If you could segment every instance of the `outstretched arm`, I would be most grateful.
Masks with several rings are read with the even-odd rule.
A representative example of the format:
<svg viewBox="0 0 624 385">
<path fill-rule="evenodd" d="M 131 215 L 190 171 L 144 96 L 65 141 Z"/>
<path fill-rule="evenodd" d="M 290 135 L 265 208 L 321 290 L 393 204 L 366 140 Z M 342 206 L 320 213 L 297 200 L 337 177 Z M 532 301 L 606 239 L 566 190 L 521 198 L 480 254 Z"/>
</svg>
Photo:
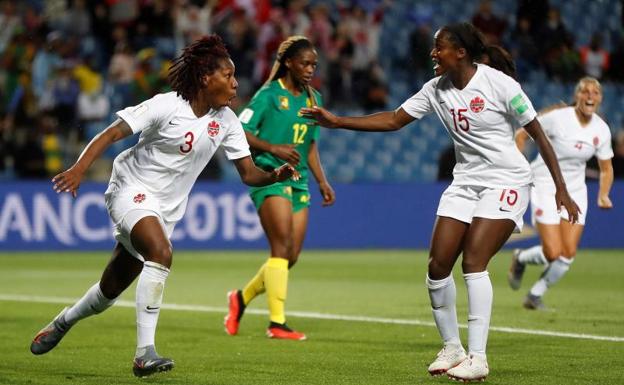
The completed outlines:
<svg viewBox="0 0 624 385">
<path fill-rule="evenodd" d="M 537 119 L 534 119 L 523 127 L 537 144 L 538 150 L 550 172 L 556 187 L 556 193 L 555 195 L 557 207 L 565 206 L 569 216 L 568 219 L 572 224 L 578 222 L 578 212 L 580 211 L 577 205 L 571 198 L 568 193 L 555 153 L 548 139 L 544 133 Z"/>
<path fill-rule="evenodd" d="M 614 207 L 609 197 L 609 195 L 614 179 L 613 168 L 611 159 L 602 160 L 599 158 L 598 163 L 600 171 L 599 182 L 598 206 L 601 208 L 608 209 Z"/>
<path fill-rule="evenodd" d="M 132 131 L 129 125 L 121 119 L 118 119 L 93 138 L 84 149 L 75 164 L 65 171 L 55 176 L 52 180 L 54 184 L 53 188 L 57 193 L 64 192 L 71 192 L 74 197 L 76 197 L 78 188 L 85 173 L 91 165 L 111 144 L 131 135 Z"/>
<path fill-rule="evenodd" d="M 416 119 L 410 115 L 402 108 L 398 108 L 393 111 L 386 111 L 363 116 L 351 117 L 341 117 L 333 114 L 322 107 L 315 106 L 308 108 L 302 108 L 300 111 L 304 117 L 314 120 L 316 124 L 329 128 L 343 128 L 358 131 L 369 131 L 373 132 L 394 131 L 398 130 Z"/>
<path fill-rule="evenodd" d="M 247 185 L 256 187 L 263 186 L 289 179 L 291 176 L 295 180 L 299 179 L 299 175 L 291 165 L 287 163 L 277 168 L 270 172 L 267 172 L 257 167 L 250 156 L 247 156 L 233 161 L 241 178 L 241 181 Z"/>
<path fill-rule="evenodd" d="M 328 206 L 332 205 L 335 201 L 335 193 L 333 189 L 327 180 L 323 169 L 320 160 L 320 156 L 318 151 L 318 147 L 315 140 L 313 141 L 309 149 L 308 158 L 308 164 L 311 171 L 313 175 L 319 186 L 320 192 L 323 199 L 322 206 Z"/>
</svg>

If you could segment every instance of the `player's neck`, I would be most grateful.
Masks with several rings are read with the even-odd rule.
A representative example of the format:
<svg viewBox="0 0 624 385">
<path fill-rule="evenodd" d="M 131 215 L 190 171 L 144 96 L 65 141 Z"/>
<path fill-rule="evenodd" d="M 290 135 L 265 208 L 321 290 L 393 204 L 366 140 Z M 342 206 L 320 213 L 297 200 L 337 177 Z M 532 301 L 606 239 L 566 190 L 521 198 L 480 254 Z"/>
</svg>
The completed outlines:
<svg viewBox="0 0 624 385">
<path fill-rule="evenodd" d="M 589 124 L 591 120 L 592 116 L 593 115 L 589 115 L 589 116 L 581 112 L 579 108 L 575 108 L 575 113 L 579 122 L 583 127 Z"/>
<path fill-rule="evenodd" d="M 208 100 L 206 95 L 200 92 L 197 98 L 193 100 L 190 104 L 191 109 L 197 118 L 200 118 L 208 113 L 212 109 L 218 109 L 213 107 L 212 108 L 210 101 Z"/>
<path fill-rule="evenodd" d="M 302 87 L 296 82 L 295 83 L 294 79 L 288 74 L 280 79 L 284 87 L 291 93 L 296 96 L 300 95 L 302 91 Z"/>
<path fill-rule="evenodd" d="M 476 73 L 477 69 L 477 65 L 469 64 L 468 66 L 456 69 L 458 71 L 449 72 L 449 76 L 452 83 L 455 88 L 462 90 L 466 87 L 472 78 Z"/>
</svg>

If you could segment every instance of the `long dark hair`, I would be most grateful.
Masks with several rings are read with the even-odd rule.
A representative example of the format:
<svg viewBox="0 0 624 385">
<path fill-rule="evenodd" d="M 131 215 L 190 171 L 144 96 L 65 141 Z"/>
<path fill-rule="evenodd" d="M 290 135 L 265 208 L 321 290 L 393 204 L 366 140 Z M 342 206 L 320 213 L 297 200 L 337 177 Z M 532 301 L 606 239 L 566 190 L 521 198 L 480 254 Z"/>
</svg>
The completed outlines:
<svg viewBox="0 0 624 385">
<path fill-rule="evenodd" d="M 479 61 L 486 52 L 486 43 L 483 35 L 473 24 L 466 22 L 450 24 L 443 26 L 440 31 L 446 32 L 449 40 L 455 47 L 465 49 L 471 62 Z"/>
<path fill-rule="evenodd" d="M 202 87 L 202 78 L 206 75 L 211 74 L 221 66 L 221 61 L 231 58 L 221 38 L 216 33 L 208 36 L 201 38 L 185 48 L 180 56 L 175 59 L 169 70 L 168 79 L 173 90 L 185 100 L 191 103 Z"/>
<path fill-rule="evenodd" d="M 515 79 L 517 78 L 516 70 L 516 66 L 514 61 L 510 53 L 503 48 L 497 45 L 490 45 L 486 47 L 486 51 L 480 61 L 498 70 Z"/>
</svg>

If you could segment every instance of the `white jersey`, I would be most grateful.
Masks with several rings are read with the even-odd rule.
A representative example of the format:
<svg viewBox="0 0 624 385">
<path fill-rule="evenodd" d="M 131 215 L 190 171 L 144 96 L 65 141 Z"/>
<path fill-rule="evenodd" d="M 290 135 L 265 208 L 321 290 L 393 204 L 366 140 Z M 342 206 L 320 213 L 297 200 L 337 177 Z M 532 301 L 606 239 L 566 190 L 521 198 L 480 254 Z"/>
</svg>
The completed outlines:
<svg viewBox="0 0 624 385">
<path fill-rule="evenodd" d="M 593 114 L 591 119 L 585 127 L 581 126 L 573 107 L 566 107 L 550 111 L 538 117 L 545 133 L 549 138 L 558 160 L 564 179 L 569 191 L 585 185 L 585 174 L 586 162 L 595 155 L 598 159 L 603 160 L 611 159 L 614 155 L 611 145 L 611 134 L 608 126 L 597 114 Z M 531 163 L 536 183 L 543 184 L 554 184 L 542 157 L 538 154 L 535 160 Z"/>
<path fill-rule="evenodd" d="M 454 87 L 449 77 L 442 75 L 427 82 L 419 92 L 403 103 L 401 107 L 410 115 L 417 119 L 435 111 L 453 140 L 457 162 L 453 172 L 454 179 L 452 184 L 482 186 L 491 188 L 524 186 L 532 182 L 531 170 L 528 162 L 516 146 L 514 139 L 514 128 L 528 124 L 536 117 L 536 111 L 516 80 L 486 65 L 478 64 L 476 72 L 464 89 L 460 90 Z"/>
<path fill-rule="evenodd" d="M 144 189 L 155 196 L 160 203 L 160 212 L 166 221 L 178 221 L 183 217 L 189 193 L 198 176 L 213 156 L 220 145 L 224 147 L 228 159 L 239 159 L 250 155 L 249 147 L 241 124 L 234 112 L 227 107 L 211 111 L 202 117 L 196 117 L 189 104 L 174 92 L 157 95 L 136 106 L 125 108 L 116 114 L 128 124 L 134 133 L 141 133 L 137 144 L 119 154 L 115 159 L 107 194 L 130 188 Z"/>
</svg>

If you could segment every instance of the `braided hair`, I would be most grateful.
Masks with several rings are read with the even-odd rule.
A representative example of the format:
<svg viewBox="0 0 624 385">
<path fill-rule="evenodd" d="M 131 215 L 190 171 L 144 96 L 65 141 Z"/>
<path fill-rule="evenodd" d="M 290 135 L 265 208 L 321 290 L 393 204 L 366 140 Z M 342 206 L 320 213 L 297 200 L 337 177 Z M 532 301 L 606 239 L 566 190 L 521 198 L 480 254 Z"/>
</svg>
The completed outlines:
<svg viewBox="0 0 624 385">
<path fill-rule="evenodd" d="M 231 58 L 221 38 L 215 34 L 200 38 L 185 48 L 180 56 L 174 60 L 169 70 L 168 79 L 172 88 L 177 94 L 190 103 L 196 98 L 198 93 L 202 87 L 202 78 L 206 75 L 211 74 L 221 66 L 221 61 Z"/>
<path fill-rule="evenodd" d="M 441 31 L 447 32 L 448 40 L 457 48 L 464 48 L 466 51 L 471 63 L 480 60 L 486 52 L 486 43 L 483 35 L 473 24 L 466 22 L 456 23 L 447 25 L 441 28 Z"/>
<path fill-rule="evenodd" d="M 293 58 L 303 50 L 314 49 L 313 45 L 305 36 L 295 35 L 288 38 L 280 44 L 277 52 L 276 59 L 272 67 L 270 74 L 264 84 L 267 85 L 271 82 L 285 76 L 288 70 L 285 64 L 287 60 Z M 311 85 L 306 85 L 305 88 L 312 105 L 318 105 L 312 89 Z"/>
</svg>

